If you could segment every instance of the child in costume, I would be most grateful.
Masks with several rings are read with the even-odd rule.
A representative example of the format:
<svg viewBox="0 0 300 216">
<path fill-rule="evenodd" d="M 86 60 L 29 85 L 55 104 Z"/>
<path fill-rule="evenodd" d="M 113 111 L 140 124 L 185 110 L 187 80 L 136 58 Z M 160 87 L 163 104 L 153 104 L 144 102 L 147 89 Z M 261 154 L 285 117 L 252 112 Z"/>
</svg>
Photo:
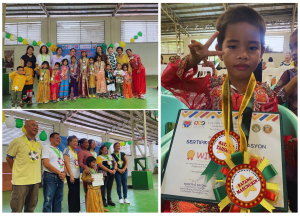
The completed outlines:
<svg viewBox="0 0 300 216">
<path fill-rule="evenodd" d="M 17 67 L 17 71 L 15 71 L 9 74 L 9 76 L 12 80 L 13 81 L 12 88 L 12 95 L 11 97 L 12 109 L 15 109 L 15 105 L 17 105 L 17 109 L 21 109 L 20 104 L 22 100 L 22 91 L 24 87 L 25 83 L 25 82 L 30 80 L 30 79 L 29 75 L 28 78 L 24 73 L 24 69 L 22 66 L 18 66 L 20 67 Z"/>
<path fill-rule="evenodd" d="M 101 56 L 97 54 L 96 53 L 94 67 L 95 67 L 96 75 L 96 93 L 98 93 L 97 97 L 95 98 L 99 98 L 101 93 L 102 93 L 103 100 L 107 98 L 104 96 L 104 93 L 106 93 L 106 87 L 105 70 L 105 62 L 101 60 Z"/>
<path fill-rule="evenodd" d="M 163 73 L 161 79 L 162 86 L 173 93 L 178 99 L 191 109 L 199 109 L 222 110 L 222 89 L 223 83 L 230 93 L 230 101 L 232 110 L 239 110 L 241 104 L 246 92 L 248 85 L 254 87 L 249 89 L 254 89 L 253 94 L 253 111 L 274 112 L 278 112 L 278 107 L 276 94 L 266 84 L 262 83 L 256 82 L 253 72 L 261 60 L 264 52 L 266 25 L 264 19 L 254 10 L 245 6 L 240 6 L 229 9 L 221 15 L 217 21 L 216 27 L 217 31 L 204 45 L 194 40 L 189 44 L 190 54 L 186 56 L 180 61 L 173 64 L 169 64 Z M 201 78 L 192 78 L 198 71 L 197 65 L 207 56 L 214 56 L 218 55 L 220 59 L 225 63 L 228 73 L 224 81 L 220 75 L 218 78 L 208 76 Z M 219 212 L 218 206 L 208 204 L 196 203 L 197 205 L 188 202 L 170 201 L 170 206 L 178 206 L 177 211 L 188 211 L 211 212 Z M 216 38 L 219 40 L 216 46 L 216 52 L 207 50 Z"/>
<path fill-rule="evenodd" d="M 68 97 L 69 93 L 69 82 L 70 76 L 69 72 L 68 61 L 67 59 L 63 59 L 62 63 L 61 72 L 61 82 L 59 92 L 59 99 L 62 100 L 66 101 Z"/>
<path fill-rule="evenodd" d="M 121 69 L 121 65 L 122 64 L 118 63 L 116 65 L 116 70 L 114 72 L 114 76 L 116 79 L 116 98 L 121 97 L 123 97 L 124 99 L 123 92 L 123 79 L 125 75 L 124 71 L 122 70 Z M 120 94 L 118 97 L 119 88 L 120 90 Z"/>
<path fill-rule="evenodd" d="M 75 101 L 77 97 L 78 99 L 78 72 L 79 74 L 78 65 L 76 63 L 76 56 L 72 56 L 71 59 L 71 64 L 69 65 L 70 71 L 69 89 L 69 93 L 70 97 L 69 100 L 70 100 L 74 99 Z"/>
<path fill-rule="evenodd" d="M 78 67 L 80 71 L 79 76 L 79 95 L 80 97 L 84 97 L 88 99 L 89 99 L 88 92 L 88 80 L 89 76 L 88 71 L 88 65 L 89 67 L 88 59 L 86 56 L 86 51 L 82 50 L 84 51 L 81 51 L 81 57 L 78 61 Z"/>
<path fill-rule="evenodd" d="M 94 94 L 96 95 L 96 77 L 95 72 L 94 61 L 93 57 L 90 57 L 89 60 L 88 75 L 89 73 L 89 93 L 91 96 L 92 99 Z"/>
<path fill-rule="evenodd" d="M 94 180 L 91 175 L 97 173 L 97 170 L 95 168 L 96 163 L 96 159 L 92 156 L 89 156 L 86 160 L 87 166 L 89 169 L 91 173 L 87 175 L 86 172 L 83 172 L 82 176 L 82 180 L 87 183 L 87 189 L 86 208 L 86 212 L 95 212 L 99 213 L 99 212 L 103 213 L 104 212 L 104 208 L 102 198 L 100 187 L 100 186 L 93 187 L 92 184 L 92 183 Z M 103 179 L 104 181 L 104 176 Z"/>
<path fill-rule="evenodd" d="M 132 89 L 131 80 L 132 82 L 132 76 L 127 70 L 127 64 L 123 64 L 122 67 L 123 70 L 125 75 L 124 78 L 124 89 L 123 94 L 125 98 L 133 98 Z"/>
<path fill-rule="evenodd" d="M 50 100 L 52 100 L 55 104 L 58 100 L 59 102 L 59 91 L 60 79 L 61 71 L 59 70 L 60 66 L 60 63 L 58 62 L 56 62 L 52 71 L 51 77 L 50 80 Z"/>
<path fill-rule="evenodd" d="M 106 66 L 105 75 L 107 86 L 107 90 L 109 99 L 115 99 L 115 81 L 113 76 L 111 72 L 111 65 L 107 64 Z M 113 94 L 112 95 L 110 94 L 111 90 Z"/>
<path fill-rule="evenodd" d="M 33 79 L 34 73 L 32 68 L 32 64 L 31 60 L 28 60 L 26 64 L 27 67 L 24 68 L 24 72 L 27 78 L 28 76 L 29 78 L 29 80 L 25 82 L 25 85 L 22 92 L 22 105 L 21 103 L 20 107 L 23 107 L 26 99 L 29 99 L 30 101 L 30 102 L 27 106 L 33 105 L 32 104 L 33 90 L 33 86 L 35 82 L 34 77 Z"/>
<path fill-rule="evenodd" d="M 39 78 L 39 82 L 37 91 L 36 102 L 39 103 L 48 103 L 50 99 L 50 74 L 49 65 L 48 61 L 44 61 L 42 64 L 42 68 L 39 67 L 39 66 L 35 68 L 35 72 L 36 71 Z"/>
</svg>

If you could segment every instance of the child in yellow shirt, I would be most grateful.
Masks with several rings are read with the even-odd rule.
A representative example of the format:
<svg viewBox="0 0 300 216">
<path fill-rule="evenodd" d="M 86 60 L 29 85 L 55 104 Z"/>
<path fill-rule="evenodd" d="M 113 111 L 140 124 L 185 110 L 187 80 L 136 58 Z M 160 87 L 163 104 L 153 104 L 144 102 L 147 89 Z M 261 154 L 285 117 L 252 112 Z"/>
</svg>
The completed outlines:
<svg viewBox="0 0 300 216">
<path fill-rule="evenodd" d="M 26 81 L 29 81 L 30 77 L 25 76 L 24 72 L 24 68 L 22 66 L 18 66 L 20 67 L 17 67 L 17 71 L 15 71 L 9 74 L 9 76 L 12 80 L 13 81 L 12 90 L 11 103 L 12 101 L 12 109 L 15 109 L 15 105 L 17 105 L 17 109 L 21 109 L 20 105 L 22 98 L 22 91 L 24 87 Z"/>
<path fill-rule="evenodd" d="M 32 105 L 33 89 L 34 84 L 35 82 L 33 77 L 34 73 L 32 67 L 32 62 L 29 60 L 26 65 L 28 67 L 24 67 L 24 75 L 27 77 L 29 77 L 29 80 L 25 82 L 25 85 L 22 92 L 22 105 L 21 103 L 20 107 L 23 107 L 25 102 L 29 100 L 31 102 L 26 106 L 28 106 Z"/>
</svg>

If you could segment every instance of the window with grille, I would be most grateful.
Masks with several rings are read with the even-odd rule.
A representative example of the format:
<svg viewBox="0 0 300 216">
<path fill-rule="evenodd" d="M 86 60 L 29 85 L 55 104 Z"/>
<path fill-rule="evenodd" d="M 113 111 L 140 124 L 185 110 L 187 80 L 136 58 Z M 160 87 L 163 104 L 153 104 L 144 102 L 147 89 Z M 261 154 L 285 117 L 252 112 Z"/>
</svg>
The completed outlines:
<svg viewBox="0 0 300 216">
<path fill-rule="evenodd" d="M 128 156 L 131 156 L 132 155 L 131 150 L 131 146 L 127 144 L 125 145 L 127 146 L 122 146 L 120 147 L 120 151 L 124 153 Z M 113 144 L 116 142 L 121 142 L 125 140 L 110 139 L 109 142 L 113 143 L 112 144 L 110 148 L 110 152 L 113 153 L 114 151 Z"/>
<path fill-rule="evenodd" d="M 142 36 L 140 38 L 138 35 L 138 40 L 137 38 L 134 43 L 141 43 L 158 42 L 158 21 L 152 20 L 143 20 L 137 21 L 139 20 L 121 20 L 121 41 L 122 41 L 126 43 L 130 43 L 130 39 L 132 38 L 140 32 L 142 32 Z"/>
<path fill-rule="evenodd" d="M 52 132 L 53 134 L 54 130 L 54 125 L 41 122 L 39 122 L 37 121 L 39 131 L 36 137 L 36 138 L 42 145 L 46 145 L 50 144 L 50 140 L 49 139 Z M 22 128 L 7 128 L 5 124 L 2 124 L 2 144 L 5 145 L 9 145 L 13 139 L 23 136 L 25 134 L 22 132 Z M 41 141 L 39 137 L 39 134 L 43 131 L 45 131 L 47 135 L 47 140 L 45 141 Z M 29 120 L 28 119 L 20 118 L 14 118 L 17 119 L 22 119 L 23 121 L 23 125 L 25 124 L 25 120 Z M 6 118 L 10 117 L 8 116 L 10 115 L 5 115 Z"/>
<path fill-rule="evenodd" d="M 105 43 L 105 23 L 104 19 L 99 21 L 57 21 L 56 25 L 57 31 L 57 44 L 74 44 L 95 43 Z"/>
<path fill-rule="evenodd" d="M 37 41 L 41 41 L 41 22 L 31 22 L 27 23 L 23 22 L 17 22 L 15 23 L 5 23 L 5 32 L 12 34 L 17 36 L 17 38 L 20 37 Z M 4 43 L 4 45 L 22 45 L 24 44 L 17 41 L 19 40 L 13 41 L 8 40 L 10 39 L 5 38 Z"/>
<path fill-rule="evenodd" d="M 265 52 L 268 53 L 277 52 L 281 53 L 283 52 L 284 42 L 284 36 L 265 36 Z"/>
<path fill-rule="evenodd" d="M 177 54 L 177 48 L 176 43 L 175 41 L 172 41 L 168 42 L 161 42 L 161 50 L 162 54 Z M 182 55 L 184 52 L 184 50 L 183 41 L 180 41 L 179 44 L 180 50 Z"/>
<path fill-rule="evenodd" d="M 96 143 L 96 145 L 101 144 L 102 140 L 102 137 L 99 135 L 94 134 L 80 131 L 75 130 L 71 129 L 68 129 L 68 136 L 72 136 L 75 135 L 78 139 L 79 140 L 83 138 L 85 138 L 89 140 L 89 139 L 93 139 Z"/>
</svg>

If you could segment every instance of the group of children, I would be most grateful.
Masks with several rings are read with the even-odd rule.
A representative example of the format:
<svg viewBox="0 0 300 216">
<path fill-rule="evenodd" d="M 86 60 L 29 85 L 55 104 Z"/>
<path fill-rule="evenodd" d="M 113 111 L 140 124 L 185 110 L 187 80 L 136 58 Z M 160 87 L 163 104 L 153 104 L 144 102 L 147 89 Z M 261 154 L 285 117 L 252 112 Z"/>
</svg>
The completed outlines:
<svg viewBox="0 0 300 216">
<path fill-rule="evenodd" d="M 97 54 L 95 58 L 91 57 L 88 59 L 85 51 L 81 51 L 81 57 L 76 64 L 76 56 L 71 56 L 71 62 L 69 63 L 67 59 L 63 59 L 61 63 L 56 62 L 53 69 L 49 67 L 49 62 L 45 60 L 42 64 L 42 67 L 37 67 L 34 69 L 39 77 L 39 82 L 37 91 L 36 102 L 39 103 L 47 103 L 51 101 L 55 103 L 59 101 L 74 100 L 79 97 L 88 98 L 90 93 L 92 99 L 95 94 L 97 99 L 101 96 L 106 100 L 105 93 L 108 93 L 108 99 L 118 99 L 118 97 L 127 98 L 133 98 L 131 82 L 132 82 L 132 74 L 128 71 L 127 64 L 122 65 L 119 63 L 116 64 L 116 69 L 112 73 L 112 68 L 110 64 L 106 64 L 101 58 L 101 56 Z M 11 103 L 12 101 L 12 109 L 15 109 L 15 105 L 20 110 L 26 101 L 30 101 L 28 105 L 32 105 L 32 101 L 34 80 L 34 73 L 32 67 L 32 62 L 28 61 L 25 67 L 19 66 L 16 71 L 11 73 L 9 76 L 13 81 Z"/>
</svg>

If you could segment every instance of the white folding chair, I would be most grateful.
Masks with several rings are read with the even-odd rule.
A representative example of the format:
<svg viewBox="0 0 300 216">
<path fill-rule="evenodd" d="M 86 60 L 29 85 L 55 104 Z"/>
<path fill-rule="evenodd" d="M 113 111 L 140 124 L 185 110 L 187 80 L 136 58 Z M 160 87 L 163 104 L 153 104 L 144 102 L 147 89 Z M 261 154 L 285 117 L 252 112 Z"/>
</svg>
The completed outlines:
<svg viewBox="0 0 300 216">
<path fill-rule="evenodd" d="M 227 72 L 228 74 L 227 69 L 220 69 L 222 70 L 217 70 L 217 76 L 223 76 L 223 74 L 227 74 Z"/>
<path fill-rule="evenodd" d="M 275 77 L 277 72 L 278 68 L 268 68 L 262 71 L 263 74 L 262 75 L 262 82 L 267 82 L 269 78 L 267 77 L 273 77 L 271 78 Z"/>
<path fill-rule="evenodd" d="M 276 82 L 277 84 L 280 79 L 283 73 L 287 70 L 294 68 L 294 66 L 280 66 L 277 71 L 276 76 Z"/>
</svg>

